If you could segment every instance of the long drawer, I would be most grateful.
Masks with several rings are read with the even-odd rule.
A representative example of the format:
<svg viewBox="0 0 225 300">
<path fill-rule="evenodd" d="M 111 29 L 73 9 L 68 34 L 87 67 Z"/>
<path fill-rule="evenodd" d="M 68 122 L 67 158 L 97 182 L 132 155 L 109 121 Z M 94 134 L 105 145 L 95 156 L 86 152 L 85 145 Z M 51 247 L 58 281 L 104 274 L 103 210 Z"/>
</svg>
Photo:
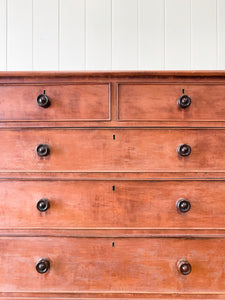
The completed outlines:
<svg viewBox="0 0 225 300">
<path fill-rule="evenodd" d="M 203 181 L 185 181 L 181 180 L 159 181 L 94 180 L 50 181 L 43 180 L 35 181 L 5 180 L 0 182 L 0 228 L 42 228 L 46 229 L 57 228 L 161 228 L 169 229 L 182 228 L 225 228 L 225 181 Z"/>
<path fill-rule="evenodd" d="M 0 85 L 0 121 L 64 121 L 89 120 L 87 121 L 109 120 L 110 116 L 110 88 L 109 84 L 61 84 L 53 85 L 45 84 L 27 85 Z"/>
<path fill-rule="evenodd" d="M 0 237 L 0 244 L 1 253 L 0 258 L 1 265 L 0 291 L 9 292 L 21 292 L 25 291 L 42 292 L 75 292 L 79 291 L 100 292 L 108 291 L 119 292 L 197 292 L 225 292 L 225 278 L 224 267 L 225 255 L 224 251 L 225 245 L 225 239 L 221 238 L 215 239 L 149 238 L 97 238 L 33 237 Z"/>
<path fill-rule="evenodd" d="M 126 84 L 120 83 L 118 86 L 118 94 L 117 98 L 118 108 L 118 119 L 121 121 L 199 121 L 225 121 L 225 86 L 222 84 L 170 84 Z M 183 102 L 183 104 L 179 105 L 179 101 Z M 184 95 L 189 97 L 188 100 Z"/>
<path fill-rule="evenodd" d="M 192 172 L 210 171 L 212 172 L 225 170 L 225 129 L 165 129 L 161 130 L 155 129 L 41 129 L 37 130 L 33 129 L 19 129 L 7 130 L 1 129 L 0 134 L 1 141 L 0 146 L 1 160 L 0 171 L 21 171 L 25 172 L 42 171 L 62 171 L 95 172 L 105 171 L 118 172 Z"/>
</svg>

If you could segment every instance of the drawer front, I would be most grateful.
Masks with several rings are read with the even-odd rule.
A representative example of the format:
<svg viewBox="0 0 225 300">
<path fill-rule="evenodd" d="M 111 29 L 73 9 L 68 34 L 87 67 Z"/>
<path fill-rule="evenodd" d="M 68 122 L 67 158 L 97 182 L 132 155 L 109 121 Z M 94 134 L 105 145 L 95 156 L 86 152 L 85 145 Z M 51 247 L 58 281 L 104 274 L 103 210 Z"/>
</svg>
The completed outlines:
<svg viewBox="0 0 225 300">
<path fill-rule="evenodd" d="M 163 228 L 167 229 L 207 228 L 225 228 L 225 181 L 141 181 L 79 180 L 73 181 L 0 181 L 0 228 L 18 228 L 22 227 L 37 228 L 131 228 Z"/>
<path fill-rule="evenodd" d="M 174 121 L 225 121 L 225 86 L 223 85 L 207 84 L 205 85 L 199 84 L 124 84 L 118 84 L 118 119 L 122 121 Z M 191 98 L 191 105 L 186 108 L 179 108 L 176 101 L 183 95 L 183 88 L 185 94 Z"/>
<path fill-rule="evenodd" d="M 0 104 L 1 108 L 0 113 L 0 121 L 50 121 L 89 120 L 109 120 L 110 116 L 110 103 L 109 84 L 83 84 L 65 85 L 61 84 L 55 85 L 46 85 L 6 85 L 0 86 Z M 37 97 L 45 92 L 50 100 L 50 105 L 46 108 L 42 107 L 37 104 Z M 45 104 L 44 100 L 42 104 Z"/>
<path fill-rule="evenodd" d="M 141 172 L 162 171 L 166 172 L 225 171 L 225 129 L 187 130 L 183 129 L 175 130 L 156 130 L 126 129 L 114 130 L 104 129 L 100 130 L 96 129 L 45 129 L 41 130 L 23 129 L 16 129 L 14 130 L 0 130 L 1 140 L 0 146 L 1 160 L 1 171 L 68 171 L 93 172 L 108 171 Z M 179 145 L 188 144 L 191 148 L 191 152 L 189 156 L 180 156 L 177 151 Z M 36 153 L 37 149 L 43 154 L 50 153 L 46 156 L 40 156 Z M 42 144 L 50 146 L 47 153 L 47 146 L 43 149 Z"/>
<path fill-rule="evenodd" d="M 225 239 L 193 239 L 171 238 L 91 238 L 25 237 L 1 237 L 0 242 L 1 255 L 0 260 L 1 264 L 0 287 L 0 292 L 21 292 L 25 291 L 46 292 L 75 292 L 80 291 L 103 292 L 107 291 L 122 292 L 225 292 L 224 253 Z M 189 263 L 192 269 L 189 275 L 183 275 L 180 270 L 183 261 Z M 39 265 L 38 270 L 45 270 L 46 274 L 37 272 L 36 264 L 44 257 L 44 268 Z M 48 270 L 48 261 L 51 266 Z"/>
</svg>

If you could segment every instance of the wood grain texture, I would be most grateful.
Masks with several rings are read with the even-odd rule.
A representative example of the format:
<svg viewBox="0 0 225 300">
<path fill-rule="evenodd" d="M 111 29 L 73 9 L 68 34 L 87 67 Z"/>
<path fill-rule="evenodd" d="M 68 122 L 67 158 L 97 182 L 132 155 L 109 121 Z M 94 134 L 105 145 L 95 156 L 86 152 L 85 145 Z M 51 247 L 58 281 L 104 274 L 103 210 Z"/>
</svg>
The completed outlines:
<svg viewBox="0 0 225 300">
<path fill-rule="evenodd" d="M 109 84 L 92 84 L 88 85 L 84 84 L 66 85 L 54 85 L 42 84 L 40 85 L 22 85 L 18 86 L 10 85 L 5 85 L 0 87 L 1 108 L 0 117 L 1 121 L 22 121 L 20 120 L 26 121 L 43 120 L 48 121 L 59 120 L 105 120 L 109 119 L 110 109 L 110 88 Z M 36 102 L 37 96 L 44 93 L 45 89 L 46 95 L 50 98 L 51 104 L 49 108 L 41 108 Z"/>
<path fill-rule="evenodd" d="M 118 119 L 124 121 L 130 120 L 137 121 L 135 120 L 150 121 L 158 120 L 177 121 L 220 121 L 225 120 L 225 85 L 204 85 L 188 84 L 184 83 L 184 84 L 171 85 L 171 84 L 156 85 L 140 84 L 118 84 Z M 184 94 L 188 95 L 191 99 L 191 103 L 190 107 L 183 109 L 179 108 L 176 101 Z"/>
<path fill-rule="evenodd" d="M 32 126 L 40 127 L 45 125 L 53 127 L 58 126 L 57 122 L 61 122 L 60 126 L 80 127 L 84 126 L 105 127 L 119 127 L 118 119 L 124 122 L 123 127 L 150 126 L 155 127 L 176 126 L 189 127 L 202 126 L 219 127 L 224 126 L 224 72 L 209 73 L 207 78 L 207 72 L 138 72 L 134 73 L 130 72 L 61 72 L 57 73 L 49 72 L 14 73 L 2 72 L 0 76 L 1 85 L 0 92 L 2 109 L 0 121 L 2 126 L 13 126 L 13 122 L 17 122 L 16 126 L 27 126 L 26 121 L 32 122 Z M 52 105 L 49 109 L 41 109 L 34 103 L 38 93 L 43 93 L 44 88 L 53 100 Z M 109 115 L 97 118 L 103 108 L 110 110 L 103 105 L 100 110 L 92 106 L 99 107 L 99 102 L 108 101 L 104 97 L 105 92 L 112 99 L 113 109 L 112 119 L 109 123 Z M 177 100 L 183 93 L 183 91 L 191 97 L 192 103 L 188 109 L 183 110 L 178 108 Z M 104 124 L 97 122 L 91 123 L 95 120 L 107 120 Z M 111 92 L 118 84 L 117 93 Z M 112 87 L 106 92 L 106 85 Z M 94 110 L 91 117 L 90 110 Z M 49 120 L 53 123 L 55 119 L 55 123 L 49 124 Z M 117 99 L 117 105 L 113 104 Z M 28 113 L 24 110 L 26 106 Z M 70 123 L 63 123 L 63 120 Z M 61 107 L 63 102 L 65 107 Z M 20 119 L 21 123 L 17 124 Z"/>
<path fill-rule="evenodd" d="M 74 229 L 84 228 L 88 229 L 97 228 L 131 229 L 145 228 L 156 229 L 185 229 L 189 228 L 208 229 L 225 229 L 225 185 L 224 181 L 147 181 L 125 181 L 100 180 L 72 181 L 17 181 L 0 181 L 0 196 L 1 200 L 0 205 L 0 228 L 4 229 L 9 228 L 39 228 L 44 229 L 61 228 L 69 228 Z M 182 198 L 187 199 L 191 204 L 191 208 L 187 213 L 181 213 L 176 206 L 176 201 Z M 44 198 L 48 199 L 50 203 L 49 209 L 45 212 L 39 212 L 36 206 L 37 201 Z"/>
<path fill-rule="evenodd" d="M 225 156 L 224 152 L 225 138 L 224 129 L 217 130 L 213 129 L 190 130 L 186 129 L 166 129 L 162 130 L 154 129 L 84 129 L 42 129 L 38 130 L 26 129 L 3 130 L 2 128 L 0 149 L 2 162 L 1 163 L 1 171 L 8 171 L 35 172 L 39 171 L 52 172 L 74 171 L 79 172 L 224 172 L 225 168 Z M 192 149 L 190 156 L 186 157 L 180 157 L 177 152 L 178 146 L 185 143 L 190 145 Z M 36 147 L 40 144 L 47 144 L 50 148 L 50 155 L 43 157 L 39 157 L 36 152 Z"/>
<path fill-rule="evenodd" d="M 0 178 L 0 299 L 165 299 L 224 299 L 225 291 L 224 278 L 225 216 L 225 179 L 224 84 L 225 72 L 184 71 L 154 72 L 150 71 L 136 72 L 118 72 L 0 72 L 0 151 L 1 155 Z M 40 257 L 50 260 L 50 270 L 44 274 L 37 273 L 35 266 Z M 180 259 L 189 261 L 192 267 L 191 275 L 183 276 L 176 267 Z M 36 104 L 36 97 L 45 90 L 51 101 L 50 107 L 43 109 Z M 177 100 L 184 92 L 192 98 L 191 106 L 184 110 L 178 109 Z M 185 143 L 191 146 L 191 155 L 182 158 L 177 152 L 178 146 Z M 191 205 L 189 212 L 183 213 L 176 207 L 179 199 L 187 199 Z M 51 153 L 45 157 L 39 157 L 36 151 L 39 144 L 48 144 Z M 43 198 L 49 200 L 50 206 L 45 213 L 37 210 L 37 202 Z M 45 3 L 41 2 L 38 7 L 49 7 L 51 0 Z M 89 3 L 89 10 L 96 9 L 93 5 Z M 139 7 L 140 1 L 132 1 Z"/>
<path fill-rule="evenodd" d="M 77 292 L 81 291 L 104 292 L 128 292 L 189 293 L 210 293 L 219 291 L 224 293 L 225 288 L 223 267 L 225 239 L 188 239 L 179 239 L 171 238 L 165 239 L 153 238 L 149 239 L 143 238 L 136 239 L 86 238 L 79 239 L 75 238 L 18 238 L 2 237 L 0 241 L 1 255 L 0 259 L 3 276 L 0 283 L 0 290 L 7 292 L 49 292 Z M 177 269 L 177 262 L 181 259 L 187 259 L 192 266 L 192 272 L 186 276 L 182 275 Z M 50 262 L 50 270 L 44 274 L 37 273 L 35 266 L 38 260 L 43 257 L 48 258 Z"/>
<path fill-rule="evenodd" d="M 52 299 L 68 299 L 66 300 L 72 299 L 76 300 L 81 299 L 91 299 L 89 300 L 106 299 L 114 300 L 116 299 L 125 300 L 134 299 L 138 300 L 145 299 L 159 299 L 163 300 L 174 299 L 181 300 L 188 299 L 192 300 L 203 299 L 203 298 L 209 300 L 224 299 L 224 294 L 221 293 L 213 295 L 207 294 L 195 294 L 191 293 L 175 294 L 161 293 L 163 294 L 147 293 L 110 293 L 112 292 L 106 293 L 84 293 L 81 292 L 77 293 L 51 293 L 51 297 L 46 293 L 38 293 L 38 296 L 31 293 L 20 293 L 20 297 L 15 293 L 0 293 L 4 295 L 0 300 L 13 300 L 16 296 L 16 300 L 31 300 Z"/>
</svg>

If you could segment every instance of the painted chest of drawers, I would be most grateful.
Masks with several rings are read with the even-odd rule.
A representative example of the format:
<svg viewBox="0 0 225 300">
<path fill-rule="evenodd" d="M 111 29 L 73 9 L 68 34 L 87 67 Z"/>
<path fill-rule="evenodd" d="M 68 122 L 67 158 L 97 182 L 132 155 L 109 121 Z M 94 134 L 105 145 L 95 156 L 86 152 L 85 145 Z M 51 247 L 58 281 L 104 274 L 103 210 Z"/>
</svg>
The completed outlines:
<svg viewBox="0 0 225 300">
<path fill-rule="evenodd" d="M 161 72 L 7 72 L 0 73 L 0 150 L 1 155 L 0 178 L 0 299 L 181 299 L 225 299 L 225 72 L 170 72 Z"/>
</svg>

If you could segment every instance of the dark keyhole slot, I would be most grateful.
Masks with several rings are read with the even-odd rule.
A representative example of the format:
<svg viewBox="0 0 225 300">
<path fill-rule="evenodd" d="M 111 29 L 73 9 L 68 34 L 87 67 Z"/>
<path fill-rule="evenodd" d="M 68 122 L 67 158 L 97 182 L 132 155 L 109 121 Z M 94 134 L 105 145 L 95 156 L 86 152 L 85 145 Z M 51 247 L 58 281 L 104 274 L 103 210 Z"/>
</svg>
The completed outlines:
<svg viewBox="0 0 225 300">
<path fill-rule="evenodd" d="M 43 94 L 46 94 L 46 90 L 45 91 L 44 89 Z"/>
<path fill-rule="evenodd" d="M 115 243 L 113 241 L 112 243 L 112 247 L 115 247 Z"/>
<path fill-rule="evenodd" d="M 115 140 L 115 133 L 113 136 L 113 140 Z"/>
<path fill-rule="evenodd" d="M 115 186 L 112 186 L 112 190 L 115 191 Z"/>
<path fill-rule="evenodd" d="M 185 90 L 183 88 L 182 91 L 183 95 L 185 92 Z"/>
</svg>

